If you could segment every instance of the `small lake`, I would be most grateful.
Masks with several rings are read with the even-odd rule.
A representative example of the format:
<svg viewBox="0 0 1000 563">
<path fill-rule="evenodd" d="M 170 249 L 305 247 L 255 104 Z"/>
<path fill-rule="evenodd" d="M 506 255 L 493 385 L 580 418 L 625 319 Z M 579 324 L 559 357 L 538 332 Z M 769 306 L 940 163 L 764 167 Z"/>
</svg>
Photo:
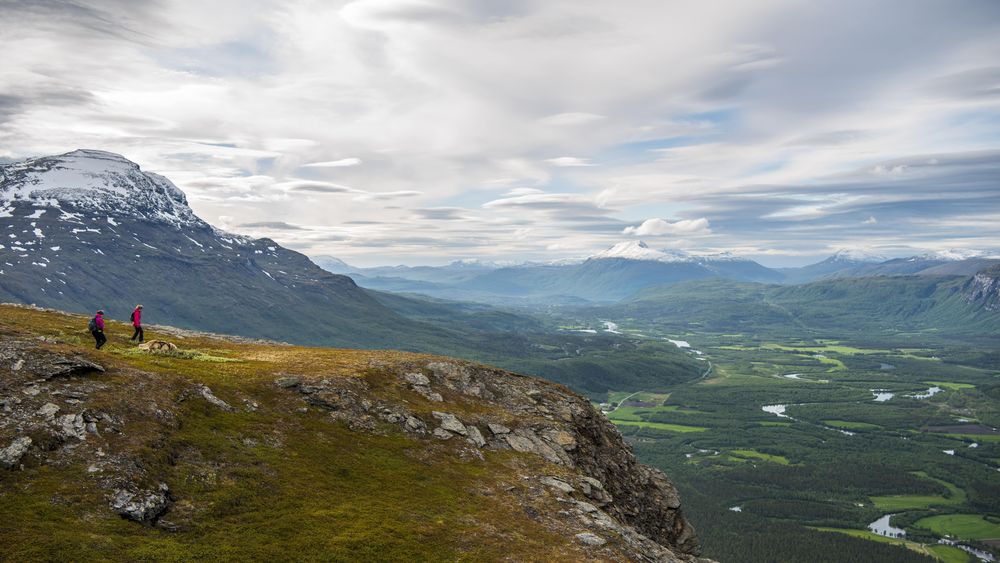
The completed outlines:
<svg viewBox="0 0 1000 563">
<path fill-rule="evenodd" d="M 796 380 L 801 380 L 802 378 L 800 377 L 804 374 L 798 373 L 793 373 L 789 374 L 785 374 L 781 376 L 784 378 Z"/>
<path fill-rule="evenodd" d="M 791 419 L 791 417 L 785 414 L 786 409 L 787 405 L 767 405 L 762 407 L 763 411 L 777 416 L 783 418 L 787 418 Z"/>
<path fill-rule="evenodd" d="M 682 340 L 676 340 L 670 339 L 668 338 L 667 340 L 672 343 L 679 348 L 690 348 L 690 346 L 689 342 Z"/>
<path fill-rule="evenodd" d="M 908 396 L 916 399 L 926 399 L 931 397 L 941 392 L 943 389 L 937 386 L 932 386 L 926 391 L 922 393 L 917 393 Z"/>
<path fill-rule="evenodd" d="M 884 402 L 888 401 L 894 397 L 896 394 L 883 389 L 871 389 L 871 391 L 874 396 L 874 402 Z"/>
<path fill-rule="evenodd" d="M 906 533 L 904 529 L 892 526 L 890 522 L 891 518 L 895 514 L 887 514 L 868 525 L 868 529 L 872 532 L 883 536 L 897 538 L 905 537 Z"/>
</svg>

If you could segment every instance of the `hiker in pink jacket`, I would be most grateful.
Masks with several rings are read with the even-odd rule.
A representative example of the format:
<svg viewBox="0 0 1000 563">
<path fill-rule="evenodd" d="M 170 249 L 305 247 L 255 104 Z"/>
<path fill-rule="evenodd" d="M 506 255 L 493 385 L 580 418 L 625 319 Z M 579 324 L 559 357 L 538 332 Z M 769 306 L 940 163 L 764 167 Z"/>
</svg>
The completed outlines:
<svg viewBox="0 0 1000 563">
<path fill-rule="evenodd" d="M 134 310 L 131 315 L 131 321 L 135 331 L 131 339 L 133 342 L 138 338 L 138 343 L 142 343 L 144 339 L 143 329 L 141 325 L 141 315 L 143 307 L 140 303 Z"/>
<path fill-rule="evenodd" d="M 88 328 L 95 339 L 96 345 L 96 349 L 100 349 L 107 341 L 107 339 L 103 332 L 105 327 L 103 315 L 104 314 L 103 310 L 98 310 L 93 318 L 90 320 Z"/>
</svg>

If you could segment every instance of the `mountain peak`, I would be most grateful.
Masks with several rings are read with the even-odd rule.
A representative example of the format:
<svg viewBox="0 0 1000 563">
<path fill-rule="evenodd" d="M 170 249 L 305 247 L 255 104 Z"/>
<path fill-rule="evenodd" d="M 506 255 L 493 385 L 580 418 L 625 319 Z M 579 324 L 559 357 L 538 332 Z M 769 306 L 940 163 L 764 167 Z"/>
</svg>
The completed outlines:
<svg viewBox="0 0 1000 563">
<path fill-rule="evenodd" d="M 12 209 L 14 204 L 29 205 L 34 208 L 49 207 L 64 208 L 71 213 L 84 212 L 118 216 L 128 216 L 180 225 L 204 224 L 189 207 L 185 194 L 167 179 L 159 175 L 142 171 L 139 165 L 118 154 L 94 149 L 80 149 L 60 155 L 31 158 L 0 166 L 0 205 Z"/>
<path fill-rule="evenodd" d="M 877 263 L 886 261 L 888 259 L 883 256 L 866 249 L 856 248 L 846 248 L 836 251 L 830 258 L 831 261 L 861 263 Z"/>
<path fill-rule="evenodd" d="M 590 259 L 620 259 L 646 261 L 673 262 L 689 261 L 690 257 L 684 253 L 679 251 L 667 251 L 652 249 L 644 241 L 627 241 L 618 243 L 606 250 L 590 256 Z"/>
<path fill-rule="evenodd" d="M 95 160 L 101 160 L 127 164 L 138 169 L 138 165 L 120 154 L 96 149 L 78 149 L 53 158 L 83 158 Z"/>
</svg>

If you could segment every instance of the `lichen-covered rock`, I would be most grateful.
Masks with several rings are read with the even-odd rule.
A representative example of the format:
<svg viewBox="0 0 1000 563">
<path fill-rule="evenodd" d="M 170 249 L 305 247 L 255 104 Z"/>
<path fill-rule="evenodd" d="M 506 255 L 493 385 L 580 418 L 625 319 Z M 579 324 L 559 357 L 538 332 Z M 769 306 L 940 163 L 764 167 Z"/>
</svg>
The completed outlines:
<svg viewBox="0 0 1000 563">
<path fill-rule="evenodd" d="M 234 410 L 229 404 L 215 396 L 211 389 L 206 385 L 197 385 L 197 391 L 199 395 L 211 404 L 225 411 L 230 412 Z"/>
<path fill-rule="evenodd" d="M 32 438 L 25 436 L 16 438 L 9 446 L 0 450 L 0 467 L 9 469 L 15 467 L 20 463 L 21 459 L 28 451 L 32 443 Z"/>
<path fill-rule="evenodd" d="M 484 447 L 487 443 L 480 430 L 476 426 L 472 425 L 466 425 L 465 427 L 467 431 L 467 438 L 471 443 L 480 448 Z"/>
<path fill-rule="evenodd" d="M 549 487 L 567 494 L 571 494 L 575 492 L 573 486 L 559 478 L 549 476 L 545 476 L 539 479 L 539 482 Z"/>
<path fill-rule="evenodd" d="M 426 386 L 430 384 L 430 380 L 424 374 L 417 372 L 410 372 L 403 375 L 403 379 L 410 384 L 416 386 Z"/>
<path fill-rule="evenodd" d="M 278 387 L 287 389 L 297 387 L 300 383 L 300 378 L 291 376 L 285 376 L 287 377 L 282 377 L 275 380 L 275 383 Z"/>
<path fill-rule="evenodd" d="M 581 543 L 585 545 L 592 546 L 601 546 L 606 545 L 607 541 L 599 536 L 589 532 L 584 532 L 582 533 L 576 534 L 575 538 Z"/>
<path fill-rule="evenodd" d="M 440 428 L 450 432 L 464 436 L 468 436 L 469 432 L 465 425 L 464 425 L 454 414 L 435 411 L 431 414 L 440 421 Z"/>
<path fill-rule="evenodd" d="M 127 519 L 142 523 L 150 523 L 154 521 L 166 511 L 169 506 L 169 487 L 162 482 L 156 490 L 144 490 L 129 486 L 117 489 L 113 492 L 110 502 L 111 509 L 116 513 Z"/>
<path fill-rule="evenodd" d="M 59 406 L 53 403 L 46 403 L 36 411 L 39 416 L 46 419 L 52 419 L 56 413 L 60 410 Z"/>
<path fill-rule="evenodd" d="M 81 413 L 61 415 L 56 420 L 61 435 L 65 438 L 75 438 L 81 440 L 86 440 L 86 423 Z"/>
<path fill-rule="evenodd" d="M 488 423 L 487 426 L 491 433 L 497 436 L 501 435 L 510 434 L 510 429 L 502 424 L 494 423 Z"/>
</svg>

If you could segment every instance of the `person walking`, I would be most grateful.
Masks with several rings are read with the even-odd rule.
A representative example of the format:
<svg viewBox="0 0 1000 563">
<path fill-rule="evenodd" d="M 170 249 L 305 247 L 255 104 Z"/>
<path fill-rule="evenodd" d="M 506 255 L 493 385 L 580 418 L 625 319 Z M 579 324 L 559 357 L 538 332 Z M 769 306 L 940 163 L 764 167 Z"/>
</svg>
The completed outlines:
<svg viewBox="0 0 1000 563">
<path fill-rule="evenodd" d="M 138 338 L 138 343 L 142 343 L 144 339 L 143 329 L 141 325 L 141 315 L 143 307 L 141 304 L 138 304 L 131 314 L 131 321 L 134 328 L 134 333 L 131 339 L 133 342 Z"/>
<path fill-rule="evenodd" d="M 98 310 L 93 318 L 89 322 L 88 327 L 92 335 L 94 336 L 96 344 L 96 349 L 100 350 L 107 341 L 104 331 L 105 325 L 103 316 L 104 314 L 103 310 Z"/>
</svg>

